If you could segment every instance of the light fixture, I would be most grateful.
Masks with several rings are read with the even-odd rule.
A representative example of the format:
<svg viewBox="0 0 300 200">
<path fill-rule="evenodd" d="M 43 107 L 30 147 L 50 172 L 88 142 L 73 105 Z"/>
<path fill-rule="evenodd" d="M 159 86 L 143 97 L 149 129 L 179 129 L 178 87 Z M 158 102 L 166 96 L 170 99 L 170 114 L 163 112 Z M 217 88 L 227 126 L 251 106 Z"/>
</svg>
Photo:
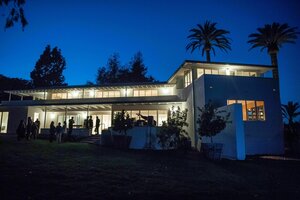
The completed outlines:
<svg viewBox="0 0 300 200">
<path fill-rule="evenodd" d="M 90 90 L 89 92 L 89 96 L 92 97 L 94 97 L 95 93 L 95 91 L 94 90 Z"/>
<path fill-rule="evenodd" d="M 226 75 L 230 75 L 230 71 L 229 68 L 226 68 Z"/>
</svg>

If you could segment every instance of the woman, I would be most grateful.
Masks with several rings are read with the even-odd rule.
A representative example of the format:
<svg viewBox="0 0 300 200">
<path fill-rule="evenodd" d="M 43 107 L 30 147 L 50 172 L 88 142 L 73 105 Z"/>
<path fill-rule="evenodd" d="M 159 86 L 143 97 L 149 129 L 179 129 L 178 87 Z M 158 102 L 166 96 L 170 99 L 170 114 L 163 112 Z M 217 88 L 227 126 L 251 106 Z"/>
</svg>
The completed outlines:
<svg viewBox="0 0 300 200">
<path fill-rule="evenodd" d="M 55 136 L 56 129 L 54 125 L 54 121 L 52 121 L 50 125 L 50 133 L 49 138 L 50 144 L 52 142 Z"/>
<path fill-rule="evenodd" d="M 56 138 L 58 143 L 61 143 L 61 140 L 63 129 L 60 122 L 59 122 L 57 127 L 56 128 Z"/>
</svg>

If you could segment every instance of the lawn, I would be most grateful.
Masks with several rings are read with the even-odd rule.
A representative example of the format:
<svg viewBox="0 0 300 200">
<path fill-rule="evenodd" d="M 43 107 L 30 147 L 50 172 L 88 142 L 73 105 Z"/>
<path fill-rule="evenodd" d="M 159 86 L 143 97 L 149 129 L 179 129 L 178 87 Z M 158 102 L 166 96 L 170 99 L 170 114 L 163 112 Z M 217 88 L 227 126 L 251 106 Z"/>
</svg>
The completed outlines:
<svg viewBox="0 0 300 200">
<path fill-rule="evenodd" d="M 13 138 L 0 136 L 0 199 L 134 199 L 212 199 L 300 199 L 300 161 L 274 160 L 252 158 L 245 161 L 238 161 L 224 160 L 217 162 L 208 161 L 196 152 L 190 152 L 186 154 L 179 152 L 124 151 L 80 143 L 70 143 L 56 144 L 41 140 L 33 141 L 17 141 Z"/>
</svg>

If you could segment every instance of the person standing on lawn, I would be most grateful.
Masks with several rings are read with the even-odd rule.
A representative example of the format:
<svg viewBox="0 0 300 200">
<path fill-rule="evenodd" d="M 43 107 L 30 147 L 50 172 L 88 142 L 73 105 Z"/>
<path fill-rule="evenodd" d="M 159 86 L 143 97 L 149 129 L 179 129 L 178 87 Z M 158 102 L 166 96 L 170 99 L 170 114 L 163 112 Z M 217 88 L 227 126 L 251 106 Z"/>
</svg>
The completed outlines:
<svg viewBox="0 0 300 200">
<path fill-rule="evenodd" d="M 35 139 L 37 138 L 37 134 L 38 130 L 37 126 L 35 122 L 34 123 L 33 121 L 31 130 L 32 132 L 32 138 Z"/>
<path fill-rule="evenodd" d="M 28 117 L 26 128 L 26 139 L 29 140 L 31 136 L 32 129 L 32 125 L 33 123 L 31 119 L 31 117 Z"/>
<path fill-rule="evenodd" d="M 72 133 L 73 129 L 73 126 L 75 122 L 74 123 L 74 119 L 73 116 L 70 120 L 69 118 L 68 131 L 68 140 L 72 139 L 71 138 Z"/>
<path fill-rule="evenodd" d="M 54 121 L 52 121 L 50 125 L 50 130 L 49 141 L 51 144 L 55 136 L 56 129 L 54 123 Z"/>
<path fill-rule="evenodd" d="M 92 134 L 93 124 L 93 120 L 91 115 L 88 121 L 89 134 L 91 135 Z"/>
<path fill-rule="evenodd" d="M 95 131 L 98 136 L 99 134 L 99 132 L 100 120 L 97 115 L 96 118 L 96 124 Z"/>
<path fill-rule="evenodd" d="M 61 143 L 61 140 L 63 129 L 60 122 L 59 122 L 56 128 L 56 138 L 58 143 Z"/>
</svg>

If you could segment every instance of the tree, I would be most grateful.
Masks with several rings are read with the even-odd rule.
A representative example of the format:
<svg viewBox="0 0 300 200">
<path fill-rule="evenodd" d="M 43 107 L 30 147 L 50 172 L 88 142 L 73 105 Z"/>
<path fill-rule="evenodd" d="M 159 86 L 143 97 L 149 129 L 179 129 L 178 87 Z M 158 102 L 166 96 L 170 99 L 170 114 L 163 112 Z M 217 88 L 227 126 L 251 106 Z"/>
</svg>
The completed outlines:
<svg viewBox="0 0 300 200">
<path fill-rule="evenodd" d="M 277 55 L 279 51 L 279 50 L 284 43 L 295 43 L 295 42 L 297 38 L 297 34 L 300 32 L 296 32 L 297 28 L 298 27 L 289 27 L 288 23 L 280 24 L 275 22 L 271 24 L 267 24 L 263 27 L 257 29 L 257 31 L 259 32 L 250 34 L 249 37 L 248 43 L 252 44 L 251 49 L 258 47 L 260 47 L 262 52 L 266 48 L 271 58 L 271 63 L 275 68 L 273 71 L 273 77 L 279 79 L 278 66 Z"/>
<path fill-rule="evenodd" d="M 300 115 L 300 111 L 298 110 L 300 107 L 299 103 L 295 103 L 291 101 L 289 101 L 286 105 L 282 104 L 281 110 L 282 110 L 283 117 L 287 119 L 288 120 L 288 124 L 292 125 L 294 123 L 294 119 L 298 116 Z"/>
<path fill-rule="evenodd" d="M 120 64 L 119 58 L 119 54 L 115 53 L 108 59 L 107 67 L 100 67 L 98 70 L 96 81 L 99 85 L 114 83 L 118 83 L 119 81 L 119 71 L 121 67 Z"/>
<path fill-rule="evenodd" d="M 65 59 L 61 54 L 61 50 L 56 47 L 54 47 L 51 51 L 51 49 L 50 45 L 47 45 L 43 53 L 40 57 L 38 61 L 37 61 L 34 69 L 30 74 L 32 81 L 34 87 L 56 86 L 66 85 L 65 80 L 65 76 L 64 78 L 63 72 L 65 69 L 66 64 Z"/>
<path fill-rule="evenodd" d="M 184 128 L 188 126 L 188 123 L 186 122 L 187 118 L 187 114 L 188 110 L 186 109 L 182 111 L 181 111 L 179 106 L 176 110 L 174 106 L 173 106 L 171 110 L 169 110 L 167 121 L 164 121 L 162 126 L 160 130 L 157 134 L 158 139 L 159 137 L 159 142 L 161 146 L 163 149 L 170 148 L 179 148 L 183 146 L 185 141 L 189 138 L 188 134 Z"/>
<path fill-rule="evenodd" d="M 3 6 L 3 7 L 5 6 L 10 8 L 9 14 L 7 15 L 6 20 L 5 29 L 14 26 L 14 24 L 20 22 L 22 26 L 22 30 L 24 31 L 25 26 L 28 25 L 28 21 L 27 21 L 25 16 L 23 7 L 25 3 L 25 0 L 0 0 L 0 7 Z"/>
<path fill-rule="evenodd" d="M 223 29 L 219 29 L 216 27 L 217 23 L 211 23 L 210 21 L 206 21 L 203 26 L 197 23 L 197 27 L 190 30 L 191 34 L 186 38 L 190 39 L 190 43 L 186 46 L 186 50 L 191 49 L 192 54 L 194 50 L 198 48 L 200 51 L 202 48 L 202 57 L 206 52 L 206 58 L 207 62 L 211 62 L 210 52 L 213 51 L 213 52 L 215 56 L 215 46 L 223 51 L 227 52 L 227 50 L 231 50 L 230 44 L 230 39 L 225 36 L 231 32 L 228 31 Z"/>
<path fill-rule="evenodd" d="M 146 76 L 147 72 L 147 68 L 144 63 L 143 60 L 143 56 L 141 52 L 140 51 L 136 53 L 132 59 L 129 65 L 130 65 L 129 79 L 131 83 L 132 82 L 136 83 L 143 82 L 153 82 L 154 80 L 155 79 L 151 76 Z"/>
<path fill-rule="evenodd" d="M 26 89 L 31 89 L 32 87 L 31 82 L 27 80 L 16 78 L 10 78 L 0 74 L 0 101 L 7 101 L 9 97 L 7 96 L 10 96 L 6 93 L 4 93 L 5 90 L 9 90 Z"/>
<path fill-rule="evenodd" d="M 122 66 L 121 67 L 119 56 L 119 54 L 115 53 L 108 59 L 108 62 L 106 67 L 100 67 L 97 72 L 97 76 L 96 80 L 97 84 L 101 85 L 115 83 L 127 83 L 148 82 L 153 82 L 154 78 L 152 76 L 146 77 L 147 69 L 143 62 L 142 54 L 143 53 L 139 52 L 138 53 L 134 55 L 134 56 L 129 64 L 130 67 Z"/>
<path fill-rule="evenodd" d="M 198 116 L 197 122 L 199 126 L 198 130 L 198 134 L 201 136 L 205 136 L 210 137 L 211 141 L 212 144 L 213 142 L 213 136 L 217 135 L 219 133 L 226 128 L 226 124 L 228 121 L 230 114 L 229 112 L 226 116 L 223 116 L 219 115 L 225 111 L 219 111 L 215 108 L 211 102 L 207 103 L 209 104 L 205 104 L 203 108 L 199 108 L 197 109 L 201 112 Z"/>
</svg>

